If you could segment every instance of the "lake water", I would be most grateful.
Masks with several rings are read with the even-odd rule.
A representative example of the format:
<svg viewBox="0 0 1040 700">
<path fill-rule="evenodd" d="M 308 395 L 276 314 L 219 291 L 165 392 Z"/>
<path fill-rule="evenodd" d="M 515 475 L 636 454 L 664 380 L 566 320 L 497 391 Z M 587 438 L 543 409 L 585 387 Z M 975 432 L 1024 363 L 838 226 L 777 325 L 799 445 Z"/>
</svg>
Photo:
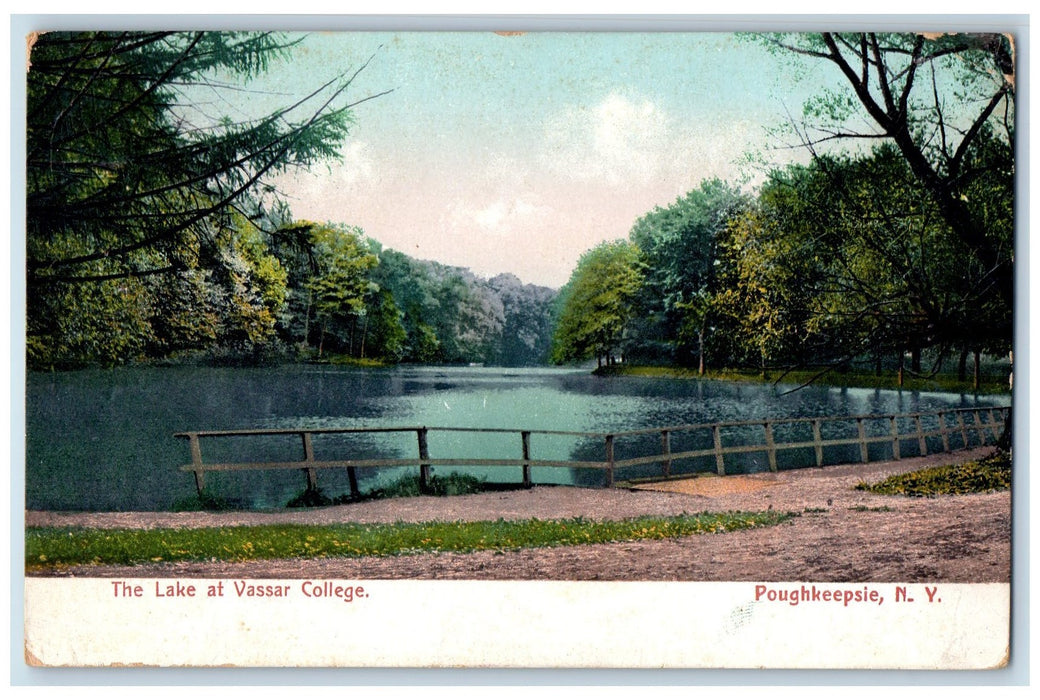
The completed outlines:
<svg viewBox="0 0 1040 700">
<path fill-rule="evenodd" d="M 415 426 L 604 432 L 723 421 L 906 412 L 980 405 L 1008 405 L 1008 397 L 812 387 L 785 394 L 792 387 L 713 381 L 593 377 L 585 370 L 411 367 L 369 370 L 300 365 L 269 368 L 148 368 L 29 374 L 27 384 L 26 500 L 29 509 L 82 510 L 162 510 L 195 492 L 193 476 L 177 468 L 190 461 L 187 441 L 172 436 L 181 431 L 257 428 Z M 306 484 L 299 472 L 293 470 L 207 475 L 207 487 L 247 508 L 281 507 Z M 430 454 L 436 457 L 519 458 L 519 436 L 430 433 Z M 205 461 L 295 459 L 301 456 L 299 437 L 202 441 Z M 415 456 L 415 433 L 321 439 L 319 458 Z M 533 458 L 602 460 L 603 446 L 599 440 L 537 436 L 532 436 Z M 601 483 L 602 475 L 583 470 L 536 468 L 532 471 L 535 483 Z M 320 470 L 319 485 L 331 497 L 348 491 L 345 469 Z M 402 475 L 408 468 L 359 471 L 362 492 Z M 468 469 L 493 480 L 520 481 L 520 468 Z M 763 455 L 748 455 L 735 471 L 763 469 Z M 641 448 L 635 444 L 619 447 L 618 459 L 624 458 Z M 638 469 L 617 475 L 619 479 L 639 475 Z M 672 450 L 699 448 L 672 443 Z M 706 464 L 690 464 L 689 469 L 711 468 Z M 448 467 L 434 467 L 434 473 L 447 473 Z"/>
</svg>

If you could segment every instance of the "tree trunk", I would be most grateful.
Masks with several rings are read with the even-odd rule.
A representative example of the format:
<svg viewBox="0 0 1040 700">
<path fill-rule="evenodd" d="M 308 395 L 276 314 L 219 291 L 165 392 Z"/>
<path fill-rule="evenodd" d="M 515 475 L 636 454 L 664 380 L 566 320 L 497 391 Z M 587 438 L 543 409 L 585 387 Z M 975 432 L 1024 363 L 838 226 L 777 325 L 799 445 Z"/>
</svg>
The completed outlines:
<svg viewBox="0 0 1040 700">
<path fill-rule="evenodd" d="M 912 348 L 911 353 L 911 370 L 915 373 L 920 374 L 922 370 L 921 356 L 922 352 L 920 346 Z"/>
<path fill-rule="evenodd" d="M 899 352 L 898 364 L 897 385 L 900 388 L 902 388 L 904 383 L 904 373 L 905 353 L 902 349 Z"/>
<path fill-rule="evenodd" d="M 978 391 L 980 384 L 980 360 L 981 352 L 977 349 L 973 351 L 974 361 L 973 384 L 973 390 Z"/>
<path fill-rule="evenodd" d="M 698 330 L 699 358 L 698 374 L 702 376 L 705 374 L 704 342 L 704 333 L 703 329 Z"/>
<path fill-rule="evenodd" d="M 961 350 L 958 365 L 958 381 L 966 381 L 967 373 L 967 360 L 969 353 L 969 349 L 965 348 Z"/>
<path fill-rule="evenodd" d="M 305 312 L 303 338 L 303 343 L 304 347 L 308 346 L 310 342 L 309 332 L 310 326 L 310 318 L 313 292 L 308 291 Z"/>
</svg>

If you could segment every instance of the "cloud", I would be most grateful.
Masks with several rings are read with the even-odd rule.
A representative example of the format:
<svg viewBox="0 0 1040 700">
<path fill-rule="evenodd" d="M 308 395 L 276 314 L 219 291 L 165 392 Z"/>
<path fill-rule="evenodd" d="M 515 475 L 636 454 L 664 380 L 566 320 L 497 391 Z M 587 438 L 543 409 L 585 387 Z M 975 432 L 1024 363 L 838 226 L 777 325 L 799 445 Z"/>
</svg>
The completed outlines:
<svg viewBox="0 0 1040 700">
<path fill-rule="evenodd" d="M 341 150 L 342 162 L 336 164 L 332 167 L 333 175 L 338 185 L 352 187 L 371 180 L 376 169 L 369 145 L 363 141 L 355 140 L 349 140 Z"/>
<path fill-rule="evenodd" d="M 452 211 L 452 218 L 454 225 L 472 228 L 474 224 L 485 233 L 497 235 L 513 234 L 527 230 L 533 225 L 542 225 L 551 214 L 551 207 L 539 204 L 536 197 L 532 192 L 520 196 L 500 197 L 489 202 L 457 202 Z"/>
<path fill-rule="evenodd" d="M 594 106 L 568 106 L 547 121 L 545 132 L 545 150 L 543 154 L 545 165 L 556 172 L 578 180 L 607 182 L 613 184 L 632 184 L 647 183 L 658 177 L 669 164 L 674 147 L 676 127 L 672 118 L 650 100 L 631 99 L 617 92 L 612 92 Z"/>
</svg>

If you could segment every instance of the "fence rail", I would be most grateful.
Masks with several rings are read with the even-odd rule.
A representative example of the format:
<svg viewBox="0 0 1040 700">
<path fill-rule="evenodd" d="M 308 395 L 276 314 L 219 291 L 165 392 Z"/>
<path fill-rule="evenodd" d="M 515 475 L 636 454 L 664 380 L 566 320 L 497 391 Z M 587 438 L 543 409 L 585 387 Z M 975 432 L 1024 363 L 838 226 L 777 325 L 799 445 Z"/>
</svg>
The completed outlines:
<svg viewBox="0 0 1040 700">
<path fill-rule="evenodd" d="M 1000 436 L 1011 407 L 981 407 L 928 412 L 834 417 L 773 419 L 673 426 L 607 433 L 566 431 L 413 426 L 324 429 L 276 429 L 176 432 L 175 437 L 188 439 L 191 461 L 179 469 L 193 473 L 198 493 L 203 494 L 206 472 L 300 469 L 306 476 L 307 489 L 317 489 L 317 472 L 322 469 L 346 468 L 352 498 L 360 497 L 356 469 L 419 466 L 420 492 L 429 493 L 430 468 L 436 466 L 495 467 L 521 467 L 523 487 L 532 486 L 531 467 L 602 470 L 606 487 L 614 487 L 616 470 L 659 463 L 660 469 L 655 478 L 673 478 L 675 463 L 713 456 L 716 473 L 726 475 L 726 456 L 764 453 L 770 471 L 778 471 L 778 455 L 784 451 L 813 449 L 815 466 L 824 466 L 824 448 L 857 447 L 861 463 L 929 454 L 928 438 L 940 438 L 943 452 L 996 443 Z M 415 457 L 379 459 L 318 459 L 314 446 L 314 436 L 362 434 L 369 433 L 415 433 Z M 255 462 L 203 462 L 201 445 L 203 439 L 226 437 L 254 437 L 299 435 L 303 458 Z M 429 447 L 429 434 L 434 433 L 495 433 L 519 436 L 519 458 L 465 458 L 432 456 Z M 534 459 L 531 453 L 531 435 L 573 437 L 602 442 L 603 460 L 557 459 Z M 656 434 L 660 436 L 660 451 L 622 459 L 615 458 L 617 443 Z M 672 451 L 674 438 L 699 433 L 704 440 L 710 434 L 710 447 Z M 725 444 L 728 430 L 762 427 L 761 440 L 749 442 L 746 429 L 739 444 Z M 778 440 L 778 429 L 798 426 L 810 426 L 812 439 Z M 824 425 L 855 427 L 853 435 L 824 438 Z M 870 445 L 888 445 L 876 459 L 871 457 Z M 887 431 L 868 431 L 868 425 L 887 424 Z M 911 454 L 906 453 L 903 444 L 906 440 L 916 443 Z M 910 424 L 913 429 L 904 432 L 900 425 Z M 813 466 L 808 462 L 794 467 Z"/>
</svg>

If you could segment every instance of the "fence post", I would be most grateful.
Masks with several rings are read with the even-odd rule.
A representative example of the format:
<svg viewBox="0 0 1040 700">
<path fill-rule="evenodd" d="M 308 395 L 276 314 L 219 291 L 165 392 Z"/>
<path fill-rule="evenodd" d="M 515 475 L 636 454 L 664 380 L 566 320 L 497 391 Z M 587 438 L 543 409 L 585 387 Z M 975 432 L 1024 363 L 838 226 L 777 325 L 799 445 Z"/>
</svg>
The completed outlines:
<svg viewBox="0 0 1040 700">
<path fill-rule="evenodd" d="M 716 460 L 717 473 L 721 476 L 725 475 L 724 458 L 722 450 L 720 427 L 717 424 L 713 426 L 713 432 L 714 452 Z"/>
<path fill-rule="evenodd" d="M 993 408 L 989 408 L 987 412 L 989 417 L 991 434 L 992 434 L 995 441 L 999 441 L 1000 438 L 1000 434 L 997 429 L 998 421 L 994 414 Z"/>
<path fill-rule="evenodd" d="M 985 431 L 985 429 L 981 420 L 979 409 L 975 409 L 973 412 L 976 428 L 979 440 L 980 446 L 985 446 L 987 442 Z"/>
<path fill-rule="evenodd" d="M 420 494 L 429 494 L 429 472 L 430 468 L 427 435 L 427 427 L 422 427 L 417 429 L 418 448 L 420 464 L 419 485 Z"/>
<path fill-rule="evenodd" d="M 928 454 L 927 449 L 927 443 L 923 431 L 920 413 L 914 416 L 917 435 L 918 439 L 920 456 L 925 456 Z"/>
<path fill-rule="evenodd" d="M 769 467 L 771 472 L 777 472 L 777 465 L 776 450 L 772 426 L 771 422 L 767 421 L 764 423 Z"/>
<path fill-rule="evenodd" d="M 306 463 L 314 463 L 314 453 L 310 432 L 300 432 L 302 438 L 304 453 L 304 458 Z M 316 474 L 316 470 L 312 467 L 306 467 L 303 471 L 305 472 L 307 481 L 307 491 L 317 491 Z"/>
<path fill-rule="evenodd" d="M 897 417 L 894 415 L 890 417 L 892 441 L 893 457 L 894 460 L 901 460 L 899 435 L 897 421 Z"/>
<path fill-rule="evenodd" d="M 670 447 L 670 431 L 666 430 L 661 430 L 661 437 L 662 455 L 666 456 L 662 463 L 662 468 L 663 476 L 668 477 L 670 474 L 670 470 L 672 463 L 670 456 L 671 452 Z"/>
<path fill-rule="evenodd" d="M 529 489 L 532 487 L 530 466 L 530 431 L 521 431 L 522 443 L 522 458 L 523 462 L 522 469 L 522 483 L 523 487 Z"/>
<path fill-rule="evenodd" d="M 196 467 L 194 474 L 198 495 L 202 496 L 204 488 L 205 478 L 204 470 L 200 467 L 203 467 L 199 437 L 196 433 L 189 433 L 189 441 L 192 464 Z"/>
<path fill-rule="evenodd" d="M 967 448 L 969 444 L 965 422 L 963 418 L 963 411 L 957 411 L 956 415 L 958 424 L 962 439 L 962 448 Z"/>
<path fill-rule="evenodd" d="M 821 428 L 819 419 L 812 419 L 812 425 L 813 435 L 816 463 L 817 467 L 822 467 L 823 463 L 823 452 Z"/>
<path fill-rule="evenodd" d="M 605 438 L 606 464 L 606 487 L 613 487 L 614 483 L 614 435 L 606 435 Z"/>
<path fill-rule="evenodd" d="M 866 464 L 869 460 L 868 448 L 866 439 L 865 428 L 862 418 L 857 418 L 857 429 L 861 455 L 861 461 Z"/>
<path fill-rule="evenodd" d="M 938 416 L 944 452 L 949 453 L 950 449 L 948 431 L 945 419 L 945 413 L 942 411 L 938 411 Z"/>
</svg>

